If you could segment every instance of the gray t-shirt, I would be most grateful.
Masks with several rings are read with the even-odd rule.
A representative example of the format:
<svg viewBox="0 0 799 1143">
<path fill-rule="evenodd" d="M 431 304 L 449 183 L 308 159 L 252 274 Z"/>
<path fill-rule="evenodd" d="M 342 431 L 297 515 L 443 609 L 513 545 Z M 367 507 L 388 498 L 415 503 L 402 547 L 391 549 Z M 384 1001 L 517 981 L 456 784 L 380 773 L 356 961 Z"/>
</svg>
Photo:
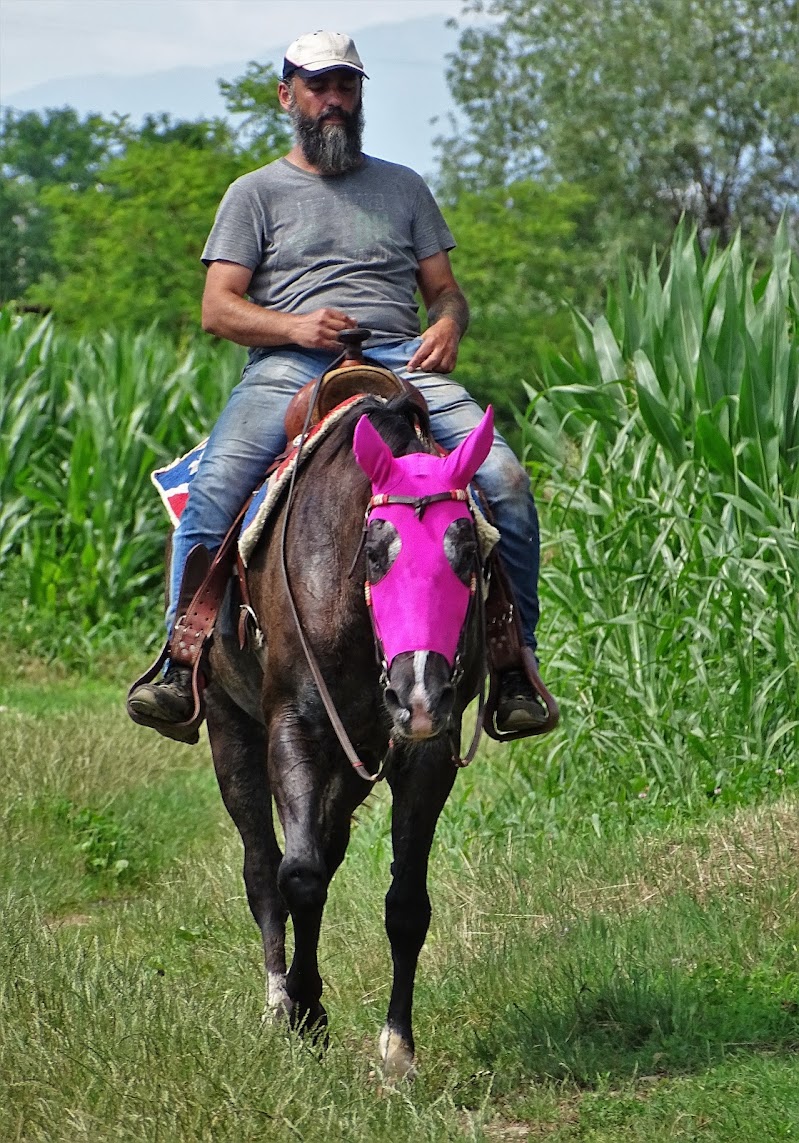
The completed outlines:
<svg viewBox="0 0 799 1143">
<path fill-rule="evenodd" d="M 418 261 L 454 247 L 454 240 L 425 181 L 409 168 L 366 156 L 363 166 L 350 174 L 328 177 L 307 173 L 282 158 L 238 179 L 227 189 L 201 258 L 207 265 L 216 260 L 231 261 L 254 271 L 247 295 L 257 304 L 284 313 L 306 313 L 324 307 L 338 308 L 374 332 L 370 344 L 414 338 L 420 330 L 415 296 Z"/>
</svg>

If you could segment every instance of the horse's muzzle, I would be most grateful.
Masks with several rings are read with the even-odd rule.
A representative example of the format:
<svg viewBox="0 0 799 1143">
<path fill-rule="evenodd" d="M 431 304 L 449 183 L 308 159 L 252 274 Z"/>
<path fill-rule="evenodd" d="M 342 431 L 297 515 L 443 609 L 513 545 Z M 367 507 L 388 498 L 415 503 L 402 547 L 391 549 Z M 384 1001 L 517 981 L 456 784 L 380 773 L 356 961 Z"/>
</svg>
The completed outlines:
<svg viewBox="0 0 799 1143">
<path fill-rule="evenodd" d="M 385 692 L 385 703 L 391 717 L 395 736 L 413 742 L 422 742 L 436 737 L 449 728 L 455 698 L 455 689 L 451 681 L 452 670 L 444 657 L 436 652 L 407 652 L 397 656 L 389 672 L 389 684 Z"/>
</svg>

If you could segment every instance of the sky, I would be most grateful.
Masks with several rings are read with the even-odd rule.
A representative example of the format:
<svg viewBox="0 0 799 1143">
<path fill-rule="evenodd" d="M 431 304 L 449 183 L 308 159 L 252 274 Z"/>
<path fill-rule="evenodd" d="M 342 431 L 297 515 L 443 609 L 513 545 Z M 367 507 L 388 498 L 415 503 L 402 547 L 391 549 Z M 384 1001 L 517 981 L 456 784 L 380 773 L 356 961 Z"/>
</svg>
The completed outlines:
<svg viewBox="0 0 799 1143">
<path fill-rule="evenodd" d="M 227 0 L 0 0 L 0 102 L 13 102 L 13 93 L 53 79 L 102 73 L 135 75 L 189 65 L 213 65 L 235 60 L 258 58 L 261 50 L 288 43 L 303 32 L 326 28 L 354 33 L 361 28 L 433 15 L 459 16 L 464 6 L 462 0 Z"/>
</svg>

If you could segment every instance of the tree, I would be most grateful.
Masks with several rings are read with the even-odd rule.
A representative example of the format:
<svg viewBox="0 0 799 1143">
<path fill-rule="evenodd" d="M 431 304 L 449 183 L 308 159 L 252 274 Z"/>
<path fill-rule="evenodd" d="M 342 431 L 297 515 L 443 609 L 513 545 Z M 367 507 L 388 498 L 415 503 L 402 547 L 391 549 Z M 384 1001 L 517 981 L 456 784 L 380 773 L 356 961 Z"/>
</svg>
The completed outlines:
<svg viewBox="0 0 799 1143">
<path fill-rule="evenodd" d="M 246 148 L 255 161 L 255 165 L 262 165 L 278 154 L 284 153 L 290 146 L 290 136 L 277 96 L 278 75 L 272 66 L 250 61 L 244 74 L 231 82 L 220 80 L 219 87 L 229 114 L 235 116 L 244 116 L 238 127 L 239 145 Z"/>
<path fill-rule="evenodd" d="M 772 229 L 781 211 L 798 209 L 799 181 L 799 4 L 792 0 L 614 0 L 473 0 L 465 10 L 493 17 L 494 23 L 465 27 L 447 77 L 464 122 L 463 130 L 441 142 L 443 183 L 452 195 L 460 187 L 486 187 L 530 177 L 577 183 L 587 188 L 597 201 L 605 239 L 615 236 L 621 246 L 645 248 L 654 240 L 664 242 L 682 212 L 692 215 L 705 239 L 713 232 L 725 244 L 738 224 L 757 240 Z"/>
<path fill-rule="evenodd" d="M 533 383 L 534 355 L 543 345 L 565 353 L 573 344 L 572 324 L 566 301 L 584 308 L 600 295 L 595 255 L 589 240 L 595 206 L 586 194 L 577 188 L 564 185 L 549 191 L 539 183 L 524 181 L 490 191 L 462 193 L 456 204 L 447 211 L 447 219 L 459 245 L 452 253 L 454 272 L 468 299 L 471 312 L 470 328 L 461 348 L 457 376 L 482 403 L 493 402 L 499 423 L 506 434 L 514 432 L 514 406 L 526 403 L 522 382 Z"/>
<path fill-rule="evenodd" d="M 64 187 L 52 187 L 42 195 L 54 219 L 53 253 L 58 273 L 43 280 L 28 295 L 51 308 L 60 317 L 80 327 L 139 326 L 156 321 L 178 332 L 189 324 L 198 325 L 204 274 L 200 259 L 204 239 L 211 227 L 218 202 L 232 179 L 240 173 L 239 162 L 230 141 L 226 148 L 195 147 L 173 139 L 150 141 L 139 139 L 129 144 L 123 154 L 106 164 L 99 182 L 79 193 Z"/>
<path fill-rule="evenodd" d="M 43 203 L 41 192 L 48 187 L 60 185 L 78 191 L 90 186 L 101 166 L 120 144 L 123 121 L 109 121 L 96 114 L 81 119 L 74 109 L 65 107 L 37 112 L 20 112 L 7 107 L 0 118 L 0 303 L 20 296 L 45 273 L 54 269 L 51 247 L 52 235 L 52 216 Z"/>
<path fill-rule="evenodd" d="M 181 121 L 164 114 L 146 116 L 138 128 L 122 115 L 109 122 L 98 116 L 79 117 L 72 108 L 24 113 L 8 110 L 0 123 L 0 303 L 13 298 L 50 308 L 72 323 L 87 327 L 115 323 L 140 325 L 159 319 L 175 330 L 196 322 L 203 281 L 199 255 L 223 192 L 235 177 L 276 157 L 290 146 L 287 128 L 275 94 L 277 78 L 273 68 L 250 64 L 244 77 L 221 85 L 231 116 L 247 116 L 237 128 L 222 119 Z"/>
<path fill-rule="evenodd" d="M 198 326 L 204 275 L 200 255 L 217 207 L 230 182 L 244 172 L 275 158 L 289 147 L 289 137 L 275 93 L 277 78 L 272 68 L 251 64 L 242 80 L 221 84 L 231 114 L 248 114 L 238 129 L 223 120 L 175 121 L 167 115 L 147 116 L 139 129 L 130 128 L 124 120 L 124 147 L 95 172 L 91 186 L 53 186 L 41 196 L 53 220 L 52 255 L 54 270 L 28 291 L 28 297 L 54 310 L 56 314 L 78 327 L 141 326 L 156 321 L 176 331 Z"/>
</svg>

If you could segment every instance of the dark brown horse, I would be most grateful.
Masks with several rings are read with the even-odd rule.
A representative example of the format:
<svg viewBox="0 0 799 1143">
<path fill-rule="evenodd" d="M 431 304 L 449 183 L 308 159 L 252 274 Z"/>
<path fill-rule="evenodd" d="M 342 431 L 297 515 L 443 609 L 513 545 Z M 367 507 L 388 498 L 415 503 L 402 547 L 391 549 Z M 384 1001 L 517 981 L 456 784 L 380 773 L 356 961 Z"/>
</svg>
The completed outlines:
<svg viewBox="0 0 799 1143">
<path fill-rule="evenodd" d="M 281 539 L 284 532 L 289 588 L 303 628 L 352 745 L 368 771 L 375 775 L 383 763 L 393 799 L 392 835 L 394 859 L 384 916 L 394 964 L 393 986 L 380 1048 L 386 1076 L 402 1077 L 413 1069 L 412 998 L 418 957 L 429 927 L 428 858 L 437 820 L 456 777 L 462 713 L 479 689 L 484 671 L 479 595 L 475 596 L 476 538 L 465 505 L 446 532 L 440 555 L 453 578 L 471 589 L 454 658 L 422 646 L 386 655 L 382 642 L 377 645 L 363 583 L 390 585 L 389 573 L 403 542 L 389 519 L 373 519 L 363 539 L 364 518 L 373 490 L 353 451 L 353 434 L 364 409 L 388 449 L 376 462 L 373 438 L 360 447 L 383 472 L 392 455 L 435 461 L 417 434 L 419 408 L 403 396 L 385 405 L 372 398 L 350 410 L 300 471 L 285 523 L 285 508 L 251 557 L 248 577 L 253 608 L 269 645 L 240 652 L 231 616 L 220 619 L 210 653 L 206 716 L 214 762 L 223 800 L 244 841 L 244 876 L 250 909 L 262 933 L 267 977 L 266 1014 L 318 1036 L 326 1024 L 316 947 L 329 884 L 346 852 L 352 815 L 372 786 L 349 762 L 327 714 L 298 636 L 282 568 Z M 465 442 L 469 454 L 456 477 L 450 464 L 443 481 L 465 484 L 481 461 L 481 445 Z M 446 508 L 441 495 L 429 506 L 403 502 L 394 510 L 435 523 L 435 513 Z M 290 915 L 294 931 L 294 958 L 287 972 L 284 931 Z M 282 853 L 273 826 L 273 799 L 286 843 Z M 413 599 L 389 597 L 383 606 L 414 608 Z M 363 442 L 372 429 L 359 430 Z"/>
</svg>

